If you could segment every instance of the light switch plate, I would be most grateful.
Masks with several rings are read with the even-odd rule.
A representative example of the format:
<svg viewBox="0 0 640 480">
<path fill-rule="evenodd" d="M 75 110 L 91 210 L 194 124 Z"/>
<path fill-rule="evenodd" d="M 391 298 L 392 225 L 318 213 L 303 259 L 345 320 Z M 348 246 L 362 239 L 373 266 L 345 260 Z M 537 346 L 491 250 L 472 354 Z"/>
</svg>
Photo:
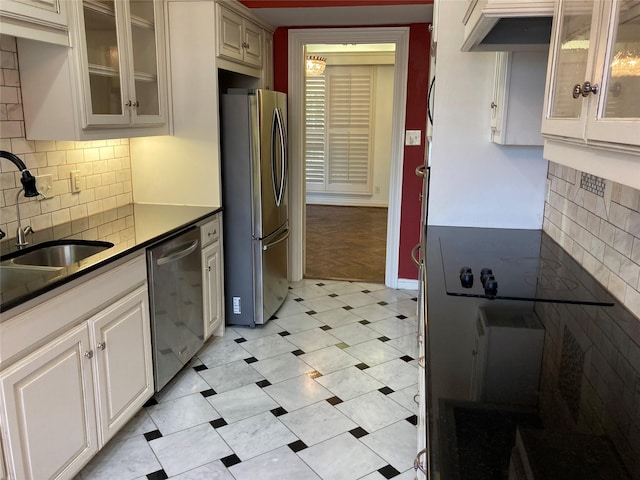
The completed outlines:
<svg viewBox="0 0 640 480">
<path fill-rule="evenodd" d="M 71 191 L 72 193 L 76 193 L 80 191 L 81 189 L 81 179 L 80 172 L 79 170 L 75 170 L 70 172 Z"/>
<path fill-rule="evenodd" d="M 406 130 L 405 135 L 405 145 L 420 145 L 421 143 L 421 131 L 419 130 Z"/>
</svg>

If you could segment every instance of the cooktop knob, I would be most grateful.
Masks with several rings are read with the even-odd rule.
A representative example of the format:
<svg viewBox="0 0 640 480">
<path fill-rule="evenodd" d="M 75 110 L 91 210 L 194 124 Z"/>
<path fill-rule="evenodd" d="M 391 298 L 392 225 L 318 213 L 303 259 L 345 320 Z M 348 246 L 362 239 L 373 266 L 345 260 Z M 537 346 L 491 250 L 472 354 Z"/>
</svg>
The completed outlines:
<svg viewBox="0 0 640 480">
<path fill-rule="evenodd" d="M 492 269 L 488 268 L 482 268 L 481 273 L 481 281 L 484 287 L 487 278 L 493 275 Z"/>
<path fill-rule="evenodd" d="M 497 295 L 498 285 L 498 283 L 493 276 L 489 276 L 484 283 L 485 294 L 494 296 Z"/>
</svg>

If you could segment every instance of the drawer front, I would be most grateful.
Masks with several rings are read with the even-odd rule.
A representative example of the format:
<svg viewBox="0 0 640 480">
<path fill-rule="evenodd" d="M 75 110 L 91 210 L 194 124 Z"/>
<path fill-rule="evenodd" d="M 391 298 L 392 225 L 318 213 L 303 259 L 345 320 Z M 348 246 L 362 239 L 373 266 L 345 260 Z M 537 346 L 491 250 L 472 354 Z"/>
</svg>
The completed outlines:
<svg viewBox="0 0 640 480">
<path fill-rule="evenodd" d="M 207 245 L 214 242 L 219 240 L 220 234 L 220 224 L 219 217 L 216 217 L 215 219 L 201 226 L 201 242 L 203 246 Z"/>
</svg>

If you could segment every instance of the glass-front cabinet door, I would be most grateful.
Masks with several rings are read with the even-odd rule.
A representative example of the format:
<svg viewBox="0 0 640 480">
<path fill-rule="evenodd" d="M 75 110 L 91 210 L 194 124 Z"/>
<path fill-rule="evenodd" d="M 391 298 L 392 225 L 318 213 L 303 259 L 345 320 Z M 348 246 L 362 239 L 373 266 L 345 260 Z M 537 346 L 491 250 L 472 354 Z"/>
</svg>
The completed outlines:
<svg viewBox="0 0 640 480">
<path fill-rule="evenodd" d="M 640 0 L 615 0 L 606 4 L 610 7 L 603 12 L 603 19 L 600 29 L 602 35 L 596 59 L 595 77 L 601 79 L 601 87 L 596 101 L 590 102 L 585 135 L 588 139 L 640 146 Z"/>
<path fill-rule="evenodd" d="M 560 0 L 556 6 L 552 36 L 551 60 L 547 81 L 547 92 L 542 129 L 542 133 L 571 137 L 582 138 L 584 133 L 584 118 L 586 114 L 582 93 L 582 85 L 591 77 L 594 52 L 593 45 L 597 39 L 593 37 L 594 25 L 598 23 L 593 14 L 599 10 L 602 2 L 598 0 Z"/>
<path fill-rule="evenodd" d="M 134 93 L 132 100 L 132 113 L 134 117 L 134 122 L 153 123 L 155 117 L 160 116 L 160 100 L 158 66 L 158 57 L 156 49 L 156 11 L 154 2 L 150 0 L 130 0 L 129 5 L 129 27 L 131 35 L 133 83 Z"/>
<path fill-rule="evenodd" d="M 87 125 L 114 124 L 129 124 L 129 111 L 124 107 L 123 94 L 127 94 L 124 79 L 121 53 L 124 47 L 122 40 L 119 36 L 114 0 L 84 0 L 82 7 L 82 16 L 86 44 L 85 103 L 86 119 Z"/>
<path fill-rule="evenodd" d="M 163 51 L 158 53 L 158 45 L 162 45 L 161 36 L 157 26 L 162 24 L 162 4 L 156 0 L 83 0 L 79 25 L 83 25 L 85 50 L 83 59 L 85 92 L 85 127 L 116 125 L 124 126 L 161 124 L 165 122 L 164 85 L 162 73 L 164 69 Z"/>
<path fill-rule="evenodd" d="M 640 90 L 640 0 L 559 0 L 555 14 L 542 129 L 543 134 L 611 144 L 638 146 L 640 142 L 640 102 L 637 95 Z"/>
</svg>

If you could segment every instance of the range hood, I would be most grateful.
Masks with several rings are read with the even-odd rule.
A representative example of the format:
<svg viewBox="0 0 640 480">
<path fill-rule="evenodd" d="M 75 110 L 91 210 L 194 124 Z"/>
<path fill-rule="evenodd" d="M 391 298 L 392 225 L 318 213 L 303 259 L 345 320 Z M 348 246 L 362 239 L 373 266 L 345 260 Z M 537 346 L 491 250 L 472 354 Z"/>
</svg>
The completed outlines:
<svg viewBox="0 0 640 480">
<path fill-rule="evenodd" d="M 520 51 L 548 49 L 550 41 L 552 18 L 554 10 L 554 1 L 480 0 L 472 0 L 462 20 L 464 25 L 464 39 L 461 51 Z"/>
</svg>

